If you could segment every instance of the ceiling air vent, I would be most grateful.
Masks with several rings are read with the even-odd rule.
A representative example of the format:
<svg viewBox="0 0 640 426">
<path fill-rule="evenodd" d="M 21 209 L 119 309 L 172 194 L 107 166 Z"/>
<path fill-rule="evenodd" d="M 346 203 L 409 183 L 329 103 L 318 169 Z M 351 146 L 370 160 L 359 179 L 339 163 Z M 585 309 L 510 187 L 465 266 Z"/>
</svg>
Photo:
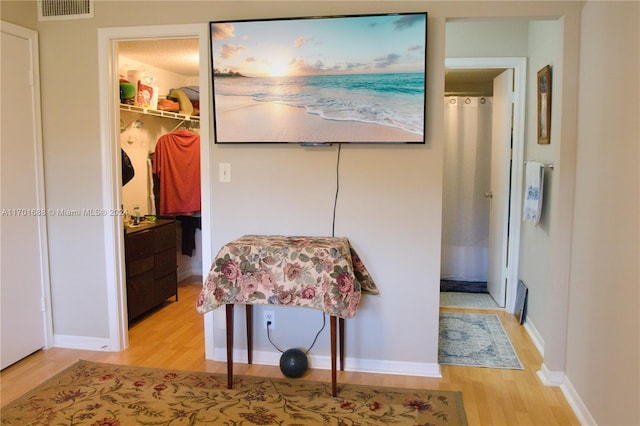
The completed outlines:
<svg viewBox="0 0 640 426">
<path fill-rule="evenodd" d="M 93 18 L 94 14 L 94 0 L 38 0 L 38 17 L 40 21 L 55 20 L 63 20 L 87 18 Z"/>
</svg>

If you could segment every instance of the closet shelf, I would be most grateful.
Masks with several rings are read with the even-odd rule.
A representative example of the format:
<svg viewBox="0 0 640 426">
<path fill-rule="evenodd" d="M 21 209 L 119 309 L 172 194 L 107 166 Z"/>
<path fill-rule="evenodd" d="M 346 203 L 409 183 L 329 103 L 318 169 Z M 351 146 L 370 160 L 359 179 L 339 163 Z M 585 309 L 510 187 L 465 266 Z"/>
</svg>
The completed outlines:
<svg viewBox="0 0 640 426">
<path fill-rule="evenodd" d="M 120 104 L 120 111 L 128 111 L 155 116 L 175 119 L 177 120 L 194 121 L 199 122 L 199 117 L 167 111 L 156 110 L 125 104 Z"/>
</svg>

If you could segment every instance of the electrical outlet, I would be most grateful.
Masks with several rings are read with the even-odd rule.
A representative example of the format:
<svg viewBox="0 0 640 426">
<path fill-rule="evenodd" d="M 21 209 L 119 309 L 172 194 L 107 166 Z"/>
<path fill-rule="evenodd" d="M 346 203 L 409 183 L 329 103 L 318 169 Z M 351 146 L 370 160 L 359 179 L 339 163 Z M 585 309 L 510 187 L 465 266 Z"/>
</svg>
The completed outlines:
<svg viewBox="0 0 640 426">
<path fill-rule="evenodd" d="M 270 322 L 269 328 L 273 330 L 274 328 L 275 330 L 275 316 L 274 311 L 263 311 L 263 321 L 264 329 L 267 329 L 267 323 Z"/>
</svg>

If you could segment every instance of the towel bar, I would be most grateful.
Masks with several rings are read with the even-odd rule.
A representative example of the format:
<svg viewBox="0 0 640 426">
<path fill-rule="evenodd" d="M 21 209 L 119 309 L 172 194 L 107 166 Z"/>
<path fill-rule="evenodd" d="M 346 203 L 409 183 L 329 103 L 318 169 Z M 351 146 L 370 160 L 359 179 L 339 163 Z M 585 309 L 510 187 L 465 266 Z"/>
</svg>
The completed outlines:
<svg viewBox="0 0 640 426">
<path fill-rule="evenodd" d="M 549 168 L 549 169 L 553 170 L 555 166 L 554 165 L 553 163 L 545 164 L 546 163 L 541 163 L 545 168 Z M 525 161 L 524 163 L 526 166 L 527 162 L 527 161 Z"/>
</svg>

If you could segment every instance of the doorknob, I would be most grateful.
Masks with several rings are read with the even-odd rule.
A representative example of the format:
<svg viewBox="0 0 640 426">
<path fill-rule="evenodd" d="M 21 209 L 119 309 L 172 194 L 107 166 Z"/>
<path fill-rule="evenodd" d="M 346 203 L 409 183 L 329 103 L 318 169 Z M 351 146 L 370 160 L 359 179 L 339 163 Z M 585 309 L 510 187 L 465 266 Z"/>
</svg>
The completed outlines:
<svg viewBox="0 0 640 426">
<path fill-rule="evenodd" d="M 492 198 L 493 196 L 492 192 L 485 192 L 484 195 L 485 198 Z"/>
</svg>

